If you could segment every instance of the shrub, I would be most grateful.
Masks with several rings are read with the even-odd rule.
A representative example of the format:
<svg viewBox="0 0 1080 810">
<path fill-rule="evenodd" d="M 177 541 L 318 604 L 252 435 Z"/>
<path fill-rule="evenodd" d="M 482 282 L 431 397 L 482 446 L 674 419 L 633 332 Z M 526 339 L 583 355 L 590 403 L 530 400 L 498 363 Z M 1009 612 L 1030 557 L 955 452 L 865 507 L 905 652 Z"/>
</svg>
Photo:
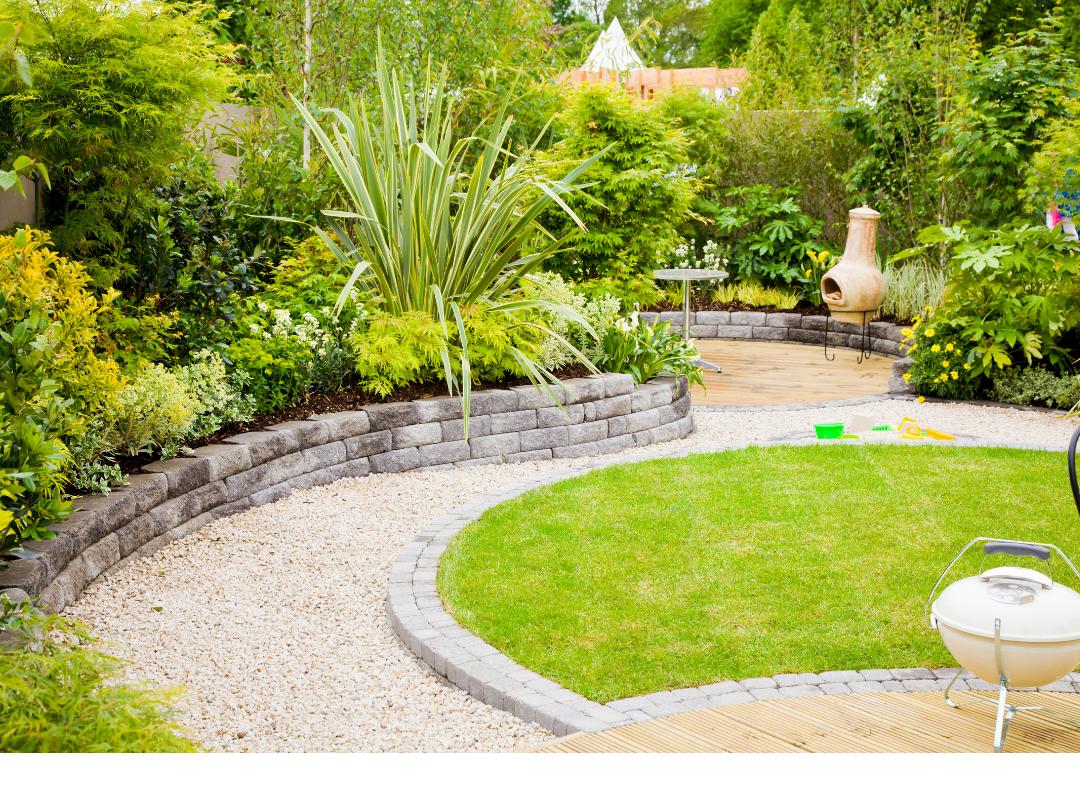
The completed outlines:
<svg viewBox="0 0 1080 810">
<path fill-rule="evenodd" d="M 113 410 L 104 417 L 105 433 L 104 442 L 110 449 L 100 455 L 120 454 L 132 456 L 159 451 L 165 456 L 175 455 L 189 436 L 196 419 L 198 405 L 176 373 L 158 364 L 145 364 L 120 392 Z"/>
<path fill-rule="evenodd" d="M 244 337 L 236 339 L 226 349 L 227 357 L 237 370 L 245 375 L 244 394 L 251 398 L 256 412 L 262 414 L 272 413 L 286 407 L 298 404 L 304 400 L 311 386 L 311 349 L 290 335 L 261 333 L 256 337 Z"/>
<path fill-rule="evenodd" d="M 408 312 L 396 315 L 379 311 L 369 319 L 364 330 L 353 335 L 350 340 L 361 388 L 383 397 L 389 396 L 395 390 L 433 378 L 445 347 L 445 338 L 434 318 L 426 312 Z"/>
<path fill-rule="evenodd" d="M 1074 375 L 1060 376 L 1045 367 L 1031 367 L 1020 369 L 1012 367 L 1001 370 L 993 376 L 993 399 L 1003 402 L 1022 405 L 1039 404 L 1068 410 L 1074 407 L 1080 399 L 1080 376 Z"/>
<path fill-rule="evenodd" d="M 145 688 L 122 683 L 123 663 L 93 647 L 95 640 L 85 627 L 58 616 L 35 616 L 24 610 L 16 619 L 11 618 L 12 608 L 5 595 L 0 610 L 7 615 L 7 624 L 23 636 L 19 644 L 0 644 L 0 751 L 49 753 L 66 752 L 193 752 L 197 746 L 179 735 L 172 704 L 178 692 Z"/>
<path fill-rule="evenodd" d="M 254 403 L 251 397 L 243 392 L 248 379 L 247 373 L 239 368 L 230 374 L 220 354 L 209 350 L 202 350 L 194 355 L 194 362 L 177 370 L 176 375 L 178 381 L 187 393 L 193 405 L 193 415 L 188 437 L 197 438 L 213 434 L 226 425 L 250 420 L 254 414 Z"/>
<path fill-rule="evenodd" d="M 670 331 L 667 322 L 645 323 L 635 313 L 627 318 L 618 320 L 603 336 L 599 354 L 596 359 L 597 367 L 606 372 L 629 373 L 637 384 L 643 383 L 664 372 L 688 377 L 691 384 L 704 385 L 702 371 L 694 362 L 699 356 L 696 350 L 679 333 Z"/>
<path fill-rule="evenodd" d="M 735 284 L 719 284 L 711 293 L 712 300 L 722 304 L 729 304 L 737 301 L 751 307 L 771 307 L 781 310 L 793 310 L 801 300 L 801 294 L 796 291 L 787 291 L 770 288 L 754 283 L 737 283 Z"/>
<path fill-rule="evenodd" d="M 1064 342 L 1068 333 L 1080 323 L 1080 244 L 1066 241 L 1060 232 L 1022 223 L 995 229 L 975 228 L 959 223 L 949 227 L 933 226 L 920 232 L 921 247 L 897 254 L 897 261 L 924 254 L 929 247 L 944 252 L 948 263 L 948 285 L 943 305 L 934 314 L 935 324 L 946 324 L 961 337 L 973 375 L 990 375 L 996 370 L 1022 361 L 1028 366 L 1038 359 L 1064 371 L 1069 368 L 1069 351 Z"/>
<path fill-rule="evenodd" d="M 63 470 L 67 460 L 65 449 L 59 438 L 63 431 L 65 411 L 70 403 L 57 394 L 58 385 L 46 376 L 49 323 L 39 311 L 32 310 L 8 331 L 9 316 L 6 295 L 0 294 L 0 348 L 0 508 L 0 568 L 5 567 L 4 556 L 19 552 L 22 542 L 51 539 L 55 534 L 47 527 L 71 513 L 70 503 L 63 498 Z"/>
<path fill-rule="evenodd" d="M 939 308 L 944 299 L 946 281 L 944 273 L 934 264 L 922 257 L 900 262 L 890 261 L 883 272 L 886 282 L 886 295 L 881 307 L 882 317 L 904 322 L 911 322 L 928 309 L 934 310 Z"/>
<path fill-rule="evenodd" d="M 821 249 L 816 240 L 821 236 L 821 223 L 804 214 L 796 201 L 797 190 L 790 188 L 778 189 L 761 185 L 728 189 L 729 205 L 717 211 L 716 229 L 729 247 L 728 265 L 741 280 L 789 287 L 801 283 L 809 262 L 808 253 Z"/>
<path fill-rule="evenodd" d="M 543 220 L 548 229 L 565 239 L 567 250 L 551 258 L 544 266 L 574 281 L 644 275 L 647 279 L 679 242 L 679 229 L 690 216 L 697 184 L 688 172 L 688 140 L 663 111 L 632 99 L 621 87 L 586 83 L 572 92 L 559 122 L 564 138 L 549 153 L 555 167 L 570 167 L 589 157 L 601 154 L 584 178 L 591 184 L 585 190 L 568 195 L 566 201 L 586 228 L 579 228 L 573 218 L 561 209 L 552 208 Z"/>
<path fill-rule="evenodd" d="M 912 328 L 905 330 L 905 344 L 913 358 L 910 370 L 903 378 L 912 385 L 918 393 L 951 399 L 972 399 L 979 393 L 984 381 L 974 374 L 972 363 L 964 359 L 972 352 L 970 340 L 965 337 L 963 329 L 943 321 L 924 321 L 917 316 Z"/>
<path fill-rule="evenodd" d="M 540 273 L 528 279 L 524 295 L 531 296 L 536 295 L 572 311 L 591 328 L 591 332 L 582 327 L 580 321 L 563 317 L 557 312 L 552 313 L 548 326 L 552 334 L 546 334 L 541 343 L 537 361 L 543 368 L 553 371 L 578 362 L 579 358 L 568 349 L 568 345 L 577 349 L 587 357 L 595 356 L 599 348 L 599 340 L 616 321 L 622 310 L 622 302 L 609 294 L 590 298 L 569 284 L 556 273 Z"/>
</svg>

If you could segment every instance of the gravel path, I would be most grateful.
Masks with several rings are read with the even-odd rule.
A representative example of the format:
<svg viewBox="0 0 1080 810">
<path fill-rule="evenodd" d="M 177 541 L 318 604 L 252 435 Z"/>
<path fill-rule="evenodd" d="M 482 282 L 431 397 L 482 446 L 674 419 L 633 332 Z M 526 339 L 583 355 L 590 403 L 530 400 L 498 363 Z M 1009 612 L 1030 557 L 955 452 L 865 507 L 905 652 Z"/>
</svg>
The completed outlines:
<svg viewBox="0 0 1080 810">
<path fill-rule="evenodd" d="M 131 663 L 130 679 L 186 687 L 180 718 L 192 737 L 209 749 L 228 751 L 487 751 L 532 748 L 551 736 L 538 727 L 482 704 L 439 678 L 401 646 L 389 626 L 384 607 L 388 572 L 398 549 L 435 516 L 509 482 L 576 465 L 572 460 L 385 475 L 345 480 L 217 521 L 194 534 L 117 569 L 91 585 L 66 613 L 84 621 Z M 993 442 L 1041 445 L 1063 449 L 1075 422 L 1041 413 L 965 405 L 888 400 L 853 406 L 795 411 L 696 412 L 698 431 L 661 449 L 758 441 L 807 429 L 815 421 L 839 421 L 855 412 L 894 424 L 906 414 L 928 426 Z M 651 449 L 623 452 L 627 460 L 649 456 Z"/>
</svg>

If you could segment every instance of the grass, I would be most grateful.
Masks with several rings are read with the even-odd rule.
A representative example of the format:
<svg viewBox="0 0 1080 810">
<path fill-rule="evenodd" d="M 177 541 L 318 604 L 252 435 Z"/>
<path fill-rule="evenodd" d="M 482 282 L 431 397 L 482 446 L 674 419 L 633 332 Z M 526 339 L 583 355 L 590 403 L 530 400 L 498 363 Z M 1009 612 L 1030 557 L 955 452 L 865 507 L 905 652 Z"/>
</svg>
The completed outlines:
<svg viewBox="0 0 1080 810">
<path fill-rule="evenodd" d="M 952 665 L 946 649 L 923 622 L 923 603 L 938 574 L 961 545 L 977 535 L 1051 542 L 1080 557 L 1077 517 L 1068 488 L 1064 454 L 1022 450 L 897 446 L 759 448 L 609 468 L 538 490 L 492 509 L 450 543 L 437 580 L 442 598 L 458 621 L 518 662 L 592 699 L 604 701 L 662 690 L 778 673 L 867 668 Z M 980 560 L 972 552 L 956 575 L 974 574 Z"/>
</svg>

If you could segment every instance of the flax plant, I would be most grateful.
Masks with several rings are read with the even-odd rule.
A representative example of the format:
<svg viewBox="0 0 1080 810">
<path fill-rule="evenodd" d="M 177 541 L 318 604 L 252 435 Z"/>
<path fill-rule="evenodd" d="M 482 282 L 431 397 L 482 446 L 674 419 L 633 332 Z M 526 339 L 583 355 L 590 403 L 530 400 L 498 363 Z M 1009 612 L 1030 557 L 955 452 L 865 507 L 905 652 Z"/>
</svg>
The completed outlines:
<svg viewBox="0 0 1080 810">
<path fill-rule="evenodd" d="M 513 154 L 508 137 L 513 120 L 504 109 L 463 138 L 455 133 L 452 103 L 444 74 L 429 73 L 420 87 L 404 84 L 380 52 L 377 66 L 378 108 L 374 115 L 363 96 L 353 98 L 347 110 L 327 109 L 327 127 L 300 103 L 297 107 L 339 179 L 349 204 L 346 210 L 325 210 L 330 230 L 316 229 L 334 255 L 352 273 L 338 300 L 339 309 L 355 287 L 375 296 L 390 315 L 419 311 L 432 315 L 441 326 L 445 344 L 441 354 L 449 394 L 461 393 L 464 415 L 468 419 L 471 385 L 469 354 L 462 311 L 475 306 L 503 313 L 522 328 L 536 328 L 564 343 L 547 325 L 546 315 L 553 312 L 591 332 L 589 325 L 567 307 L 526 295 L 520 283 L 563 246 L 561 242 L 539 224 L 538 217 L 551 205 L 558 205 L 582 228 L 582 222 L 562 198 L 585 185 L 577 182 L 598 155 L 575 166 L 558 179 L 550 179 L 527 154 Z M 557 378 L 519 350 L 511 349 L 523 375 L 558 401 L 549 383 L 559 384 Z M 460 378 L 450 359 L 455 331 Z M 576 358 L 592 369 L 591 361 L 567 343 Z"/>
</svg>

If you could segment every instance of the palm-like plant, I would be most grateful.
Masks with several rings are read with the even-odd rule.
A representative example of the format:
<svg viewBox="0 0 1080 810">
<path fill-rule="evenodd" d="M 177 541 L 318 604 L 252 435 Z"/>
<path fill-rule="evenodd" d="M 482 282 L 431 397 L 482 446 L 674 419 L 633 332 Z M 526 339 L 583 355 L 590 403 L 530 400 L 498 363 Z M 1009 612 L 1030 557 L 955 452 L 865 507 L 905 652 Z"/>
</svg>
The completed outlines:
<svg viewBox="0 0 1080 810">
<path fill-rule="evenodd" d="M 467 421 L 472 377 L 462 309 L 479 305 L 504 314 L 516 323 L 552 334 L 544 318 L 546 310 L 589 327 L 577 314 L 554 303 L 524 296 L 520 282 L 562 246 L 537 220 L 549 205 L 559 205 L 580 227 L 584 227 L 562 197 L 584 186 L 576 183 L 597 155 L 570 169 L 561 179 L 549 180 L 527 156 L 512 154 L 507 141 L 512 119 L 504 110 L 466 137 L 457 137 L 444 74 L 428 76 L 422 87 L 405 86 L 387 65 L 380 49 L 377 70 L 380 108 L 374 116 L 362 97 L 353 99 L 348 110 L 329 109 L 329 131 L 302 105 L 296 104 L 343 186 L 351 210 L 326 210 L 332 232 L 316 229 L 339 260 L 353 271 L 338 300 L 339 308 L 356 285 L 377 296 L 388 313 L 397 315 L 412 311 L 427 312 L 437 320 L 447 341 L 441 356 L 450 395 L 460 392 Z M 512 350 L 523 375 L 556 399 L 549 383 L 559 384 L 554 376 L 516 348 Z M 460 380 L 455 373 L 450 355 L 453 331 L 459 344 Z M 589 360 L 570 346 L 578 360 L 591 367 Z"/>
</svg>

